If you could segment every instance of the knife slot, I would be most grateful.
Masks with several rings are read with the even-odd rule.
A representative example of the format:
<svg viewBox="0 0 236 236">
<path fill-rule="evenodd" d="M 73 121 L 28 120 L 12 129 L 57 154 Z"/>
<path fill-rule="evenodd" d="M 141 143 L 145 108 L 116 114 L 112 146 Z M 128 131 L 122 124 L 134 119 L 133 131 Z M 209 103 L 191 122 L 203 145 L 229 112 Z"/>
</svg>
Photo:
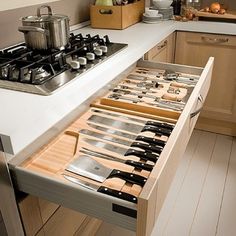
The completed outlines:
<svg viewBox="0 0 236 236">
<path fill-rule="evenodd" d="M 75 136 L 67 134 L 68 133 L 64 132 L 61 134 L 50 143 L 50 145 L 46 145 L 39 150 L 33 157 L 28 159 L 24 162 L 21 165 L 28 169 L 33 169 L 39 171 L 46 172 L 55 175 L 61 171 L 64 170 L 65 166 L 73 159 L 75 152 L 77 152 L 77 139 Z"/>
</svg>

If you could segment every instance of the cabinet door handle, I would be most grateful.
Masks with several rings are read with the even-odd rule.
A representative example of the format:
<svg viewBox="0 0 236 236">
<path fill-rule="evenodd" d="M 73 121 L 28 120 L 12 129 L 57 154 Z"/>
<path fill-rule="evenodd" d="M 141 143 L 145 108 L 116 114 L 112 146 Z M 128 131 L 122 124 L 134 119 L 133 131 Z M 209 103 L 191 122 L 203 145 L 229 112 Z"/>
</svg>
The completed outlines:
<svg viewBox="0 0 236 236">
<path fill-rule="evenodd" d="M 159 50 L 167 46 L 167 40 L 165 40 L 163 44 L 157 46 L 158 51 Z"/>
<path fill-rule="evenodd" d="M 214 38 L 202 36 L 201 38 L 203 42 L 204 41 L 210 43 L 216 43 L 214 44 L 222 43 L 226 43 L 230 40 L 227 38 Z"/>
<path fill-rule="evenodd" d="M 201 107 L 195 111 L 191 113 L 190 112 L 190 117 L 191 119 L 201 112 L 203 106 L 203 102 L 204 102 L 203 98 L 201 94 L 199 94 L 198 98 L 199 99 L 197 100 L 201 102 Z"/>
</svg>

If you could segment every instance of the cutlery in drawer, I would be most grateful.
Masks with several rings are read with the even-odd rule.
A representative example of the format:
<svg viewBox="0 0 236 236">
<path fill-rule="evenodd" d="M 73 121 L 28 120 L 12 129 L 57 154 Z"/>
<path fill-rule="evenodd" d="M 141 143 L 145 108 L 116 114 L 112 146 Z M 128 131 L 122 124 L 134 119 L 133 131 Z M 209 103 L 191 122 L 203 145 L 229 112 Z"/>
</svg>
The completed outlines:
<svg viewBox="0 0 236 236">
<path fill-rule="evenodd" d="M 147 137 L 142 135 L 138 135 L 138 136 L 132 134 L 126 133 L 125 132 L 116 130 L 110 127 L 109 128 L 97 125 L 90 123 L 88 123 L 89 126 L 97 130 L 105 132 L 109 134 L 111 134 L 125 138 L 133 140 L 142 141 L 146 142 L 147 143 L 154 144 L 158 146 L 164 147 L 166 143 L 167 142 L 160 139 Z"/>
<path fill-rule="evenodd" d="M 87 182 L 71 176 L 63 174 L 64 178 L 68 180 L 69 181 L 84 187 L 93 191 L 96 191 L 100 193 L 106 194 L 111 196 L 116 197 L 120 199 L 135 203 L 137 203 L 137 197 L 133 195 L 120 191 L 115 190 L 104 186 L 100 186 Z"/>
<path fill-rule="evenodd" d="M 115 161 L 129 165 L 135 167 L 135 168 L 143 170 L 150 171 L 153 169 L 153 165 L 147 164 L 142 162 L 131 160 L 126 160 L 118 158 L 114 156 L 109 155 L 101 152 L 95 151 L 84 147 L 79 151 L 87 155 L 89 155 L 100 158 L 108 160 Z"/>
<path fill-rule="evenodd" d="M 139 185 L 143 187 L 147 180 L 147 178 L 143 177 L 143 176 L 132 173 L 126 172 L 121 170 L 113 169 L 107 167 L 103 165 L 99 162 L 95 160 L 91 157 L 83 155 L 77 158 L 70 163 L 66 168 L 66 170 L 71 172 L 82 176 L 102 183 L 103 182 L 107 179 L 116 177 L 121 179 L 131 184 L 135 184 Z"/>
<path fill-rule="evenodd" d="M 166 123 L 166 122 L 159 121 L 155 121 L 149 120 L 148 121 L 140 119 L 141 118 L 135 117 L 124 116 L 124 114 L 120 114 L 118 113 L 112 112 L 105 110 L 103 110 L 92 108 L 91 111 L 98 114 L 106 115 L 118 118 L 120 118 L 133 122 L 139 123 L 145 125 L 150 125 L 155 126 L 160 128 L 164 128 L 168 129 L 173 130 L 174 126 L 174 125 Z"/>
<path fill-rule="evenodd" d="M 141 132 L 143 132 L 143 128 L 146 126 L 142 124 L 142 125 L 126 122 L 114 118 L 110 118 L 97 115 L 91 115 L 87 120 L 88 125 L 91 122 L 95 123 L 99 125 L 104 125 L 118 129 L 124 131 L 128 131 L 132 133 L 138 134 Z M 158 127 L 155 123 L 152 124 L 154 124 L 151 132 L 155 132 L 154 133 L 159 136 L 164 135 L 170 136 L 169 135 L 171 132 L 171 130 L 167 128 Z"/>
<path fill-rule="evenodd" d="M 143 138 L 139 138 L 139 140 L 135 139 L 138 141 L 143 141 L 144 143 L 141 143 L 125 140 L 121 138 L 118 138 L 111 136 L 108 134 L 99 133 L 97 132 L 85 129 L 83 129 L 79 130 L 79 133 L 82 134 L 92 137 L 95 137 L 102 140 L 123 145 L 129 147 L 129 146 L 134 147 L 138 147 L 145 150 L 150 150 L 154 152 L 160 153 L 162 151 L 163 147 L 155 143 L 154 145 L 153 142 L 149 143 L 149 139 L 144 138 L 146 137 L 140 136 Z M 148 146 L 144 146 L 147 145 L 148 143 Z M 143 144 L 143 146 L 141 145 Z"/>
<path fill-rule="evenodd" d="M 120 155 L 127 156 L 133 155 L 140 158 L 142 160 L 148 161 L 148 160 L 153 162 L 155 163 L 158 159 L 159 157 L 159 153 L 155 153 L 155 154 L 149 151 L 141 151 L 131 148 L 126 148 L 118 146 L 111 144 L 99 140 L 89 139 L 91 138 L 82 137 L 81 139 L 85 142 L 93 146 L 106 150 L 116 153 Z"/>
</svg>

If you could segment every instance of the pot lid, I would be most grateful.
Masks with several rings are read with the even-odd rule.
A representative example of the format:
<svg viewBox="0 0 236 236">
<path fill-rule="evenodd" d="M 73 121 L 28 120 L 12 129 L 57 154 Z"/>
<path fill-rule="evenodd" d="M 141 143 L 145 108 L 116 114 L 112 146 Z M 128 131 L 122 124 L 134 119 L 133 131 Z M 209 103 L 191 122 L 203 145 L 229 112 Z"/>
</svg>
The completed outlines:
<svg viewBox="0 0 236 236">
<path fill-rule="evenodd" d="M 61 20 L 69 18 L 67 17 L 69 16 L 61 15 L 53 14 L 55 15 L 41 15 L 40 17 L 36 16 L 28 16 L 20 18 L 24 21 L 29 22 L 46 22 L 61 21 Z"/>
<path fill-rule="evenodd" d="M 42 5 L 44 6 L 40 6 L 37 10 L 37 16 L 27 16 L 22 18 L 23 21 L 32 22 L 47 22 L 60 21 L 68 18 L 68 16 L 57 14 L 52 14 L 52 10 L 50 6 L 46 5 Z M 43 8 L 47 8 L 48 12 L 48 14 L 41 14 L 40 10 Z"/>
</svg>

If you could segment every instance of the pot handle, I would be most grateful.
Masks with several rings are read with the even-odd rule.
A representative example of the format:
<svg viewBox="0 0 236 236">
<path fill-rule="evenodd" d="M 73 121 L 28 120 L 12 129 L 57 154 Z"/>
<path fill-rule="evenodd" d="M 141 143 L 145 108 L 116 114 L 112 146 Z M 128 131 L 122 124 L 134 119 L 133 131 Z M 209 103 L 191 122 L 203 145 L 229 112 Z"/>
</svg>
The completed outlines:
<svg viewBox="0 0 236 236">
<path fill-rule="evenodd" d="M 29 26 L 20 26 L 22 27 L 18 27 L 18 31 L 25 33 L 32 32 L 38 32 L 43 34 L 47 34 L 47 30 L 37 27 Z"/>
<path fill-rule="evenodd" d="M 37 9 L 37 16 L 40 17 L 41 17 L 41 13 L 40 10 L 44 8 L 47 8 L 48 10 L 48 15 L 52 16 L 52 10 L 50 6 L 48 5 L 43 5 L 38 8 Z"/>
</svg>

